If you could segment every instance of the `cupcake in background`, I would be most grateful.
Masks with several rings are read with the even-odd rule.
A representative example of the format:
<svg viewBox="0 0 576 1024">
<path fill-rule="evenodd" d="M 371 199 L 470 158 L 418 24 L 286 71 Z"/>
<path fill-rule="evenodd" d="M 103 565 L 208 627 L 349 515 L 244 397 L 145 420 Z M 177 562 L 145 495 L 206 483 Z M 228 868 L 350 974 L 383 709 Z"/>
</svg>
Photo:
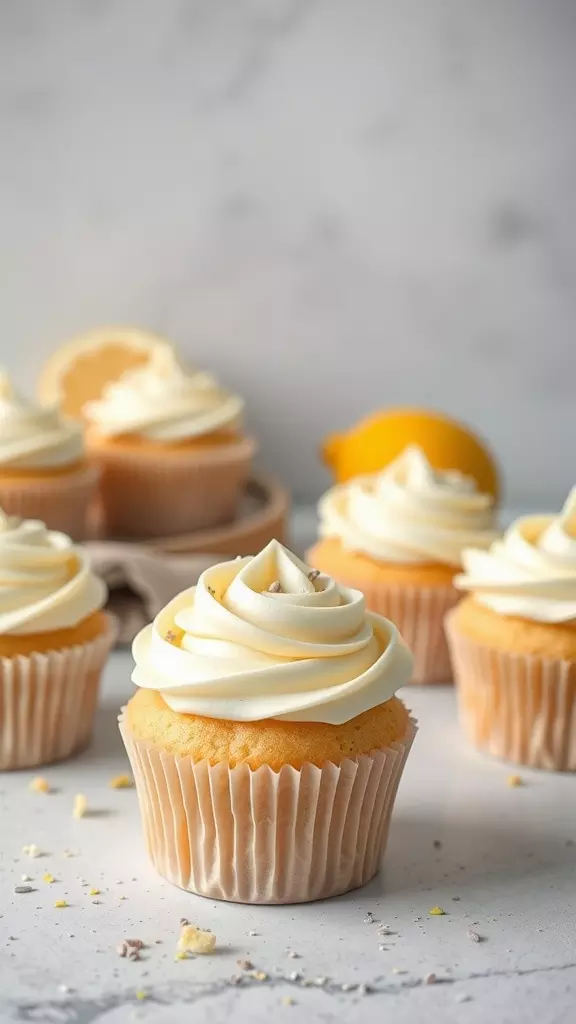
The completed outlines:
<svg viewBox="0 0 576 1024">
<path fill-rule="evenodd" d="M 363 596 L 308 566 L 274 540 L 259 555 L 223 563 L 205 570 L 196 586 L 181 593 L 138 635 L 133 646 L 137 691 L 124 710 L 119 724 L 134 772 L 149 853 L 158 871 L 177 886 L 209 897 L 250 903 L 293 903 L 333 896 L 366 883 L 378 870 L 398 784 L 416 730 L 404 706 L 393 694 L 410 677 L 412 658 L 393 624 L 366 611 Z"/>
<path fill-rule="evenodd" d="M 86 746 L 91 736 L 100 675 L 114 638 L 114 630 L 108 616 L 102 611 L 106 598 L 106 587 L 90 570 L 86 553 L 62 533 L 49 531 L 42 522 L 23 520 L 0 511 L 0 769 L 23 769 L 63 759 Z"/>
<path fill-rule="evenodd" d="M 447 618 L 447 630 L 457 684 L 460 716 L 466 734 L 475 747 L 502 759 L 544 769 L 576 771 L 576 487 L 569 496 L 560 515 L 536 515 L 519 518 L 488 551 L 472 549 L 463 551 L 464 573 L 455 579 L 456 587 L 470 593 Z"/>
<path fill-rule="evenodd" d="M 32 519 L 41 518 L 50 529 L 60 530 L 79 540 L 85 536 L 87 511 L 96 489 L 98 476 L 97 469 L 87 461 L 84 448 L 83 429 L 81 425 L 62 416 L 56 407 L 45 408 L 30 403 L 14 391 L 6 374 L 0 372 L 0 505 L 6 513 Z"/>
<path fill-rule="evenodd" d="M 88 441 L 91 457 L 100 470 L 101 503 L 108 535 L 146 538 L 172 535 L 223 524 L 234 520 L 249 472 L 256 444 L 242 432 L 243 399 L 222 390 L 210 374 L 185 370 L 174 356 L 167 359 L 164 353 L 161 359 L 152 358 L 144 368 L 128 372 L 105 387 L 101 399 L 84 405 L 83 414 L 89 425 Z"/>
<path fill-rule="evenodd" d="M 353 479 L 330 489 L 319 502 L 319 542 L 307 553 L 308 560 L 317 568 L 362 591 L 368 608 L 392 620 L 397 626 L 414 655 L 413 683 L 445 683 L 451 680 L 451 669 L 443 624 L 446 612 L 461 598 L 452 581 L 461 566 L 463 549 L 471 545 L 487 548 L 497 537 L 493 496 L 478 491 L 474 480 L 456 471 L 434 471 L 421 448 L 409 447 L 382 472 Z"/>
</svg>

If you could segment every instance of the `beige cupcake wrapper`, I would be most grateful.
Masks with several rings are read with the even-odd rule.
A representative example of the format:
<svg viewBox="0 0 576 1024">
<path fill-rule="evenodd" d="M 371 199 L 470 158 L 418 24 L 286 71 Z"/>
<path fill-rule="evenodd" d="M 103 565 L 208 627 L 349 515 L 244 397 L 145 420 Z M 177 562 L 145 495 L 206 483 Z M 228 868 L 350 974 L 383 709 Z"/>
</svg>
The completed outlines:
<svg viewBox="0 0 576 1024">
<path fill-rule="evenodd" d="M 278 772 L 265 765 L 253 771 L 245 763 L 232 768 L 168 754 L 151 743 L 133 736 L 121 715 L 120 728 L 134 774 L 149 854 L 158 872 L 176 886 L 207 897 L 237 902 L 267 904 L 299 903 L 338 895 L 367 883 L 378 870 L 387 839 L 392 810 L 400 778 L 416 732 L 416 724 L 412 719 L 404 740 L 355 759 L 347 758 L 339 765 L 328 762 L 321 768 L 306 763 L 299 771 L 287 764 Z"/>
<path fill-rule="evenodd" d="M 458 603 L 462 596 L 453 586 L 433 587 L 421 587 L 382 583 L 361 585 L 350 583 L 352 587 L 357 587 L 364 593 L 368 609 L 387 618 L 395 624 L 414 657 L 414 667 L 410 683 L 415 684 L 444 684 L 452 682 L 452 668 L 444 628 L 444 620 L 447 612 Z"/>
<path fill-rule="evenodd" d="M 106 535 L 145 538 L 174 535 L 231 522 L 235 517 L 249 473 L 256 443 L 245 438 L 238 442 L 169 458 L 108 449 L 94 451 L 94 459 L 101 471 L 100 498 Z"/>
<path fill-rule="evenodd" d="M 86 536 L 87 512 L 97 488 L 99 472 L 94 466 L 87 466 L 77 471 L 50 476 L 25 477 L 20 481 L 15 477 L 9 482 L 3 481 L 0 474 L 0 506 L 7 514 L 29 519 L 39 519 L 50 529 L 64 532 L 75 540 L 81 540 Z"/>
<path fill-rule="evenodd" d="M 92 641 L 59 650 L 0 658 L 0 770 L 31 768 L 64 759 L 86 747 L 91 737 L 100 678 L 106 659 L 115 639 L 115 625 L 109 617 L 106 630 Z"/>
<path fill-rule="evenodd" d="M 445 625 L 453 661 L 461 724 L 468 739 L 477 748 L 498 758 L 535 768 L 564 771 L 576 771 L 576 663 L 496 650 L 473 641 L 459 632 L 453 620 L 450 614 Z"/>
</svg>

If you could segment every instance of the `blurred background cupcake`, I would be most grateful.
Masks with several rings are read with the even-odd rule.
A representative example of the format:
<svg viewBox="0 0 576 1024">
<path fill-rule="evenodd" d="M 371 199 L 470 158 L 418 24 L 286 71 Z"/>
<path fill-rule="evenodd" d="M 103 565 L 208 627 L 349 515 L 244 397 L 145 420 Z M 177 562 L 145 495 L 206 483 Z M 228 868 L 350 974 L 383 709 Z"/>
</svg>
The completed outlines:
<svg viewBox="0 0 576 1024">
<path fill-rule="evenodd" d="M 134 772 L 149 852 L 159 872 L 177 885 L 209 897 L 256 903 L 293 903 L 332 896 L 366 883 L 379 868 L 397 788 L 416 729 L 405 707 L 394 695 L 410 676 L 413 659 L 391 622 L 366 612 L 363 595 L 312 569 L 274 540 L 258 556 L 218 564 L 202 573 L 197 587 L 182 591 L 136 638 L 133 648 L 137 690 L 122 714 L 121 729 Z"/>
<path fill-rule="evenodd" d="M 242 430 L 243 400 L 222 389 L 210 374 L 185 369 L 176 358 L 156 358 L 154 354 L 146 366 L 128 371 L 104 387 L 101 398 L 84 405 L 82 411 L 88 425 L 88 444 L 91 458 L 100 471 L 100 500 L 107 535 L 146 538 L 172 535 L 228 523 L 234 519 L 249 472 L 256 445 Z"/>
<path fill-rule="evenodd" d="M 454 580 L 457 587 L 470 593 L 446 619 L 457 687 L 461 721 L 468 738 L 476 747 L 501 758 L 539 768 L 576 771 L 576 488 L 572 490 L 560 514 L 520 517 L 488 551 L 472 549 L 463 552 L 464 573 Z"/>
<path fill-rule="evenodd" d="M 451 674 L 443 623 L 446 612 L 460 597 L 452 582 L 461 564 L 463 548 L 473 543 L 480 547 L 488 547 L 497 535 L 493 496 L 478 490 L 475 480 L 456 470 L 434 470 L 421 447 L 411 446 L 381 472 L 354 478 L 329 490 L 319 503 L 319 542 L 308 552 L 308 559 L 315 567 L 364 592 L 368 607 L 395 622 L 415 657 L 412 681 L 419 683 L 449 682 Z"/>
<path fill-rule="evenodd" d="M 19 519 L 0 511 L 0 769 L 22 769 L 64 759 L 85 746 L 91 736 L 101 673 L 116 633 L 111 620 L 102 610 L 106 597 L 106 586 L 91 572 L 85 551 L 62 533 L 48 530 L 42 522 Z"/>
<path fill-rule="evenodd" d="M 96 490 L 98 476 L 97 469 L 89 463 L 85 455 L 84 432 L 81 424 L 63 416 L 56 406 L 43 408 L 28 401 L 14 391 L 6 374 L 0 372 L 0 505 L 6 513 L 33 519 L 41 519 L 49 528 L 63 531 L 75 539 L 82 539 L 85 534 L 88 508 Z"/>
</svg>

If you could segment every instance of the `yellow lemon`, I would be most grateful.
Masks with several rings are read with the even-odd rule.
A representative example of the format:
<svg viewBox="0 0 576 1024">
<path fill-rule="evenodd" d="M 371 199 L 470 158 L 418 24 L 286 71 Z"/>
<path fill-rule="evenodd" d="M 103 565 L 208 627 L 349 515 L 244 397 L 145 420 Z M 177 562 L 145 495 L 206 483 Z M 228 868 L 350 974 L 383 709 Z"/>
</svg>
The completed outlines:
<svg viewBox="0 0 576 1024">
<path fill-rule="evenodd" d="M 43 368 L 38 385 L 38 397 L 43 404 L 58 404 L 65 413 L 73 417 L 80 417 L 85 403 L 99 398 L 106 384 L 118 379 L 125 371 L 142 367 L 152 360 L 166 362 L 174 358 L 174 349 L 170 342 L 161 337 L 139 329 L 119 327 L 99 328 L 67 342 L 54 353 Z"/>
<path fill-rule="evenodd" d="M 322 457 L 339 483 L 359 475 L 380 471 L 410 445 L 418 445 L 425 453 L 434 468 L 440 470 L 455 469 L 474 478 L 480 490 L 497 498 L 500 487 L 497 466 L 486 444 L 465 425 L 443 414 L 423 409 L 398 408 L 377 412 L 364 419 L 345 433 L 331 435 L 323 442 Z"/>
</svg>

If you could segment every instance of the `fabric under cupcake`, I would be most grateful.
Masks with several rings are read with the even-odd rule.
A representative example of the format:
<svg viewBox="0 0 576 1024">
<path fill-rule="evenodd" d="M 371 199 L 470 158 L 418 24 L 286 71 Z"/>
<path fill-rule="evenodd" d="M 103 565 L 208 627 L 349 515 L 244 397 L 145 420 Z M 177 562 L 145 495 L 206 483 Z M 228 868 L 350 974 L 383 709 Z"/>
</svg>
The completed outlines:
<svg viewBox="0 0 576 1024">
<path fill-rule="evenodd" d="M 223 563 L 204 571 L 197 586 L 176 597 L 134 641 L 134 681 L 139 688 L 121 716 L 121 729 L 134 772 L 149 852 L 159 872 L 179 886 L 207 896 L 242 902 L 269 903 L 300 902 L 338 894 L 365 883 L 379 868 L 399 779 L 415 732 L 415 725 L 394 693 L 410 677 L 412 658 L 392 623 L 365 611 L 363 595 L 308 567 L 275 540 L 257 556 Z"/>
<path fill-rule="evenodd" d="M 30 403 L 15 392 L 5 374 L 0 374 L 0 505 L 6 513 L 32 519 L 41 518 L 49 528 L 62 531 L 77 540 L 85 536 L 87 511 L 96 489 L 98 474 L 96 469 L 87 462 L 84 449 L 83 429 L 81 425 L 63 417 L 55 407 L 45 408 Z"/>
<path fill-rule="evenodd" d="M 413 683 L 450 683 L 452 673 L 444 631 L 444 615 L 460 599 L 452 581 L 460 566 L 464 546 L 488 547 L 497 535 L 493 500 L 490 495 L 479 493 L 473 480 L 455 471 L 434 471 L 421 449 L 411 446 L 381 473 L 360 477 L 329 490 L 319 503 L 320 541 L 306 554 L 310 563 L 365 594 L 367 607 L 394 621 L 414 655 Z"/>
<path fill-rule="evenodd" d="M 487 551 L 465 550 L 463 559 L 465 572 L 454 580 L 457 587 L 470 593 L 447 618 L 447 627 L 458 690 L 461 722 L 468 737 L 476 747 L 501 758 L 539 768 L 576 771 L 576 487 L 569 496 L 560 515 L 524 516 L 513 523 L 500 540 Z"/>
<path fill-rule="evenodd" d="M 242 433 L 243 400 L 223 390 L 209 374 L 183 370 L 175 356 L 168 360 L 164 353 L 161 359 L 152 357 L 147 366 L 127 373 L 104 389 L 102 398 L 85 406 L 82 412 L 90 425 L 88 440 L 91 455 L 101 474 L 100 493 L 107 535 L 136 538 L 168 536 L 231 522 L 235 517 L 255 449 L 255 442 Z"/>
<path fill-rule="evenodd" d="M 43 523 L 8 516 L 0 511 L 0 769 L 16 769 L 37 766 L 66 758 L 86 745 L 91 736 L 100 675 L 114 638 L 114 628 L 108 616 L 101 610 L 106 600 L 106 587 L 91 571 L 85 552 L 62 533 L 47 530 Z"/>
</svg>

